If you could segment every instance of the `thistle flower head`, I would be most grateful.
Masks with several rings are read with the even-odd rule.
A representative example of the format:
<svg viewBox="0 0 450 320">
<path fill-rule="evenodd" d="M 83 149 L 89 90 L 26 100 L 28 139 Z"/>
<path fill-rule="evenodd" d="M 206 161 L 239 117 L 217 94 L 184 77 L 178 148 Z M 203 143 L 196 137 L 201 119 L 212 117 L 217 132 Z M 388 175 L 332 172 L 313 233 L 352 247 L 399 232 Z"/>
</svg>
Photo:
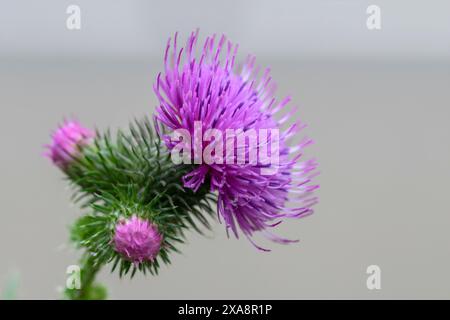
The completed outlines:
<svg viewBox="0 0 450 320">
<path fill-rule="evenodd" d="M 158 126 L 163 128 L 165 132 L 173 133 L 182 130 L 190 135 L 190 141 L 183 141 L 184 146 L 193 146 L 191 157 L 203 157 L 206 150 L 214 149 L 211 153 L 218 161 L 195 162 L 196 166 L 192 171 L 183 177 L 185 187 L 196 190 L 205 183 L 209 183 L 212 190 L 218 192 L 218 212 L 225 222 L 227 230 L 231 229 L 237 238 L 239 229 L 256 246 L 250 237 L 259 230 L 274 242 L 287 243 L 292 241 L 274 235 L 267 230 L 279 224 L 284 217 L 303 217 L 312 213 L 311 207 L 317 200 L 311 193 L 319 186 L 310 184 L 315 172 L 316 164 L 314 160 L 300 161 L 303 149 L 313 141 L 301 138 L 293 147 L 288 147 L 288 141 L 295 136 L 305 126 L 299 121 L 288 123 L 297 110 L 291 109 L 279 118 L 278 113 L 284 112 L 289 101 L 289 97 L 277 102 L 274 97 L 276 87 L 270 75 L 270 69 L 266 69 L 260 77 L 254 56 L 248 56 L 239 72 L 234 66 L 238 46 L 234 45 L 223 36 L 216 42 L 216 36 L 208 37 L 202 47 L 199 58 L 195 54 L 195 49 L 198 38 L 198 32 L 191 34 L 184 49 L 177 48 L 177 36 L 168 42 L 164 60 L 165 66 L 164 73 L 158 76 L 154 89 L 159 101 L 155 118 Z M 196 135 L 197 128 L 203 133 L 211 129 L 219 130 L 224 135 L 215 135 L 213 139 L 203 139 Z M 240 145 L 238 139 L 227 144 L 229 136 L 225 133 L 232 129 L 244 138 Z M 163 138 L 170 149 L 174 149 L 177 145 L 169 134 L 164 134 Z M 258 159 L 249 160 L 257 152 Z M 276 152 L 275 161 L 269 161 Z M 238 160 L 249 159 L 243 163 Z"/>
<path fill-rule="evenodd" d="M 75 120 L 65 120 L 61 126 L 52 134 L 52 144 L 47 146 L 48 152 L 47 150 L 46 156 L 51 159 L 54 164 L 62 169 L 64 169 L 79 155 L 80 149 L 90 143 L 95 134 L 93 131 L 84 127 Z"/>
<path fill-rule="evenodd" d="M 131 218 L 124 220 L 119 220 L 116 226 L 113 241 L 115 249 L 118 252 L 126 259 L 136 263 L 141 263 L 145 261 L 153 261 L 160 250 L 161 247 L 162 237 L 158 230 L 157 226 L 147 220 L 139 218 L 135 214 Z"/>
</svg>

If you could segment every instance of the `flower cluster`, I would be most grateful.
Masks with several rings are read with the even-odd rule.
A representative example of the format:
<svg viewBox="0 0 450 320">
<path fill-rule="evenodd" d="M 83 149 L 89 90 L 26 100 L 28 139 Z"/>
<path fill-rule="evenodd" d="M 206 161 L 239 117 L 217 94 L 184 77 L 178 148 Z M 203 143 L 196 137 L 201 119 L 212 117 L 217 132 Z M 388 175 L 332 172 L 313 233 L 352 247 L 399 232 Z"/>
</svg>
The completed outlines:
<svg viewBox="0 0 450 320">
<path fill-rule="evenodd" d="M 148 119 L 130 124 L 129 131 L 117 130 L 116 135 L 90 130 L 74 120 L 66 120 L 52 135 L 52 142 L 47 147 L 46 156 L 65 174 L 74 190 L 73 200 L 85 211 L 71 227 L 71 240 L 86 252 L 81 259 L 83 278 L 82 288 L 76 290 L 66 289 L 66 296 L 71 299 L 86 299 L 105 296 L 94 281 L 101 266 L 108 264 L 122 276 L 139 272 L 157 275 L 161 265 L 171 263 L 170 253 L 179 251 L 177 246 L 185 241 L 185 231 L 191 228 L 201 233 L 203 228 L 211 229 L 210 217 L 217 214 L 219 221 L 225 223 L 227 235 L 231 233 L 236 237 L 243 235 L 259 250 L 270 251 L 256 244 L 252 237 L 258 232 L 274 242 L 285 244 L 298 241 L 283 238 L 269 231 L 287 218 L 300 218 L 310 215 L 317 200 L 314 192 L 319 186 L 312 181 L 317 174 L 317 162 L 313 159 L 303 160 L 302 156 L 305 148 L 313 142 L 308 138 L 296 138 L 305 125 L 296 119 L 297 109 L 288 107 L 290 96 L 280 100 L 275 99 L 276 86 L 268 68 L 260 73 L 254 56 L 248 56 L 239 69 L 235 65 L 238 47 L 223 37 L 210 36 L 197 51 L 198 31 L 191 34 L 184 47 L 178 47 L 176 36 L 168 41 L 164 57 L 164 71 L 157 76 L 154 91 L 159 101 L 152 124 Z"/>
<path fill-rule="evenodd" d="M 121 272 L 129 269 L 131 263 L 157 267 L 157 255 L 167 262 L 166 250 L 174 248 L 169 241 L 179 241 L 178 237 L 187 224 L 192 225 L 191 213 L 205 225 L 209 225 L 195 206 L 211 209 L 201 201 L 210 202 L 209 192 L 217 194 L 217 213 L 220 221 L 224 221 L 227 232 L 231 231 L 237 238 L 241 233 L 260 250 L 270 251 L 257 245 L 251 238 L 258 231 L 274 242 L 285 243 L 296 242 L 276 235 L 268 230 L 278 225 L 286 218 L 300 218 L 311 214 L 317 199 L 313 192 L 319 187 L 313 181 L 317 165 L 315 159 L 302 160 L 303 150 L 313 142 L 309 138 L 295 139 L 305 126 L 301 121 L 291 121 L 298 110 L 288 107 L 290 96 L 278 101 L 274 97 L 276 89 L 268 68 L 260 74 L 254 56 L 248 56 L 240 68 L 234 67 L 238 47 L 223 37 L 208 36 L 196 55 L 198 32 L 192 32 L 185 47 L 178 48 L 176 33 L 173 40 L 169 39 L 164 57 L 164 72 L 157 76 L 154 91 L 159 101 L 155 116 L 156 131 L 163 139 L 165 146 L 173 153 L 180 146 L 194 146 L 193 150 L 182 148 L 184 155 L 194 159 L 194 165 L 179 170 L 170 160 L 161 158 L 160 147 L 153 139 L 151 123 L 131 129 L 131 137 L 119 133 L 116 143 L 112 143 L 108 136 L 100 137 L 74 120 L 65 121 L 53 134 L 47 155 L 55 165 L 62 169 L 90 200 L 94 212 L 100 210 L 100 214 L 92 214 L 75 227 L 77 239 L 92 252 L 107 247 L 99 257 L 107 261 L 122 259 Z M 132 210 L 137 203 L 151 213 L 148 219 L 129 214 L 119 218 L 124 206 L 129 206 Z M 182 140 L 173 139 L 180 130 L 184 133 Z M 201 161 L 205 154 L 211 156 L 215 161 Z M 84 148 L 95 140 L 95 148 Z M 206 133 L 206 137 L 199 136 L 198 131 Z M 178 175 L 170 174 L 170 170 L 178 171 Z M 131 198 L 122 203 L 124 195 Z M 87 149 L 87 156 L 79 157 Z M 73 159 L 80 159 L 75 166 Z M 105 207 L 97 206 L 104 202 Z"/>
</svg>

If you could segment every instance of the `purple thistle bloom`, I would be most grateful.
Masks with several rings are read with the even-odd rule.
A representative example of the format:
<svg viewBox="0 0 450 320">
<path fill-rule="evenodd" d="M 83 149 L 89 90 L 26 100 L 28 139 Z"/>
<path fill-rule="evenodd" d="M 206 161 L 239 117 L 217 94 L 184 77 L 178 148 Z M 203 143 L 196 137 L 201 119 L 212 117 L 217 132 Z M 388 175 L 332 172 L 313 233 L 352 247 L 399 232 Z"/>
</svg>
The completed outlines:
<svg viewBox="0 0 450 320">
<path fill-rule="evenodd" d="M 198 38 L 198 31 L 190 35 L 185 48 L 177 48 L 177 33 L 172 42 L 169 38 L 164 58 L 165 72 L 158 75 L 154 90 L 159 100 L 159 104 L 155 118 L 158 125 L 170 133 L 176 130 L 183 129 L 195 136 L 194 128 L 197 121 L 201 121 L 202 130 L 217 129 L 224 133 L 228 129 L 241 129 L 244 133 L 254 129 L 258 136 L 258 149 L 269 143 L 269 138 L 260 136 L 259 129 L 277 129 L 288 128 L 275 140 L 278 144 L 279 159 L 278 163 L 249 163 L 245 164 L 227 163 L 198 164 L 195 169 L 183 177 L 185 187 L 195 190 L 208 181 L 212 191 L 218 192 L 218 212 L 225 222 L 228 234 L 230 228 L 237 238 L 239 229 L 259 250 L 270 251 L 256 245 L 250 238 L 255 231 L 260 231 L 273 241 L 281 243 L 293 242 L 270 233 L 268 229 L 279 224 L 283 218 L 298 218 L 307 216 L 313 212 L 311 208 L 318 200 L 311 194 L 319 186 L 310 183 L 315 174 L 316 164 L 315 160 L 299 161 L 304 148 L 313 142 L 305 138 L 292 147 L 287 146 L 287 141 L 306 126 L 298 121 L 288 127 L 286 123 L 295 113 L 295 109 L 289 111 L 278 120 L 274 117 L 278 112 L 284 110 L 290 100 L 289 96 L 277 103 L 273 97 L 276 89 L 268 68 L 258 77 L 259 69 L 255 65 L 255 57 L 248 56 L 240 71 L 236 73 L 234 66 L 238 46 L 234 45 L 223 36 L 216 42 L 215 35 L 207 38 L 202 48 L 199 59 L 195 55 L 195 49 Z M 170 140 L 170 135 L 163 135 L 164 140 L 170 150 L 177 144 Z M 270 175 L 261 174 L 261 168 L 274 169 L 275 173 Z M 203 151 L 209 143 L 202 142 L 201 146 Z M 194 138 L 188 144 L 195 145 Z M 233 148 L 237 151 L 237 146 L 233 142 Z M 250 152 L 246 150 L 245 154 L 247 158 Z"/>
<path fill-rule="evenodd" d="M 95 136 L 93 131 L 82 126 L 76 120 L 65 120 L 63 124 L 52 134 L 52 144 L 46 146 L 48 150 L 46 156 L 51 159 L 54 164 L 64 170 L 79 154 L 81 147 L 88 145 Z"/>
<path fill-rule="evenodd" d="M 145 261 L 153 261 L 156 256 L 159 252 L 161 247 L 162 237 L 158 230 L 157 226 L 147 220 L 145 220 L 134 215 L 129 219 L 125 220 L 121 220 L 117 223 L 113 240 L 115 250 L 121 254 L 127 259 L 135 263 L 141 263 Z"/>
</svg>

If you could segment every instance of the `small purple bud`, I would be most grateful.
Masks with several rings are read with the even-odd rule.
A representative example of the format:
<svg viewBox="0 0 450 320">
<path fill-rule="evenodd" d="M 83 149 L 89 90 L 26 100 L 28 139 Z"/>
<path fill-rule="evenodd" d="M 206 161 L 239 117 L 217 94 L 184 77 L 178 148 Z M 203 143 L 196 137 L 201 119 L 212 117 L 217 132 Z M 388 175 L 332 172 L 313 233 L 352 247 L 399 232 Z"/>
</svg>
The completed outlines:
<svg viewBox="0 0 450 320">
<path fill-rule="evenodd" d="M 145 261 L 152 261 L 160 251 L 162 236 L 159 232 L 157 226 L 148 220 L 142 219 L 133 214 L 132 218 L 119 220 L 119 221 L 116 225 L 114 238 L 113 239 L 113 243 L 116 251 L 123 255 L 126 259 L 136 263 L 141 263 Z"/>
<path fill-rule="evenodd" d="M 63 170 L 79 155 L 80 149 L 84 146 L 88 145 L 95 136 L 95 133 L 91 130 L 83 127 L 76 120 L 66 120 L 52 135 L 52 144 L 47 146 L 48 150 L 46 156 L 51 159 L 54 164 Z"/>
</svg>

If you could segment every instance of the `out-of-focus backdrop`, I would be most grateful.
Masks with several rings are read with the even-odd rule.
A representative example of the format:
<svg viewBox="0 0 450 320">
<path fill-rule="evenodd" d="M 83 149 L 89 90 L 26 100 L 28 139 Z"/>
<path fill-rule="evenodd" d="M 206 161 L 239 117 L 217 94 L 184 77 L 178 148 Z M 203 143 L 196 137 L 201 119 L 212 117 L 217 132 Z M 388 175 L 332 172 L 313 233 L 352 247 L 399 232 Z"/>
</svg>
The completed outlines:
<svg viewBox="0 0 450 320">
<path fill-rule="evenodd" d="M 162 68 L 162 56 L 168 37 L 178 30 L 183 41 L 193 29 L 200 28 L 201 39 L 212 33 L 225 33 L 232 41 L 240 44 L 240 58 L 249 53 L 256 54 L 259 65 L 272 67 L 273 77 L 279 86 L 278 98 L 290 93 L 300 110 L 297 116 L 309 124 L 305 133 L 317 142 L 306 154 L 318 158 L 320 165 L 320 202 L 314 215 L 303 220 L 287 222 L 277 229 L 280 234 L 302 239 L 299 244 L 286 246 L 268 244 L 274 251 L 262 254 L 245 240 L 227 239 L 223 225 L 218 224 L 205 238 L 191 232 L 181 255 L 174 255 L 172 266 L 162 269 L 159 276 L 121 280 L 106 267 L 99 278 L 108 286 L 111 298 L 153 299 L 158 298 L 360 298 L 364 299 L 397 298 L 450 298 L 450 204 L 448 200 L 450 173 L 450 1 L 373 0 L 255 1 L 166 1 L 46 0 L 42 1 L 2 0 L 0 4 L 0 193 L 1 197 L 0 250 L 0 289 L 8 293 L 18 278 L 16 298 L 60 298 L 59 288 L 65 284 L 67 266 L 77 263 L 79 253 L 68 243 L 68 226 L 80 214 L 78 208 L 70 205 L 70 194 L 62 175 L 42 155 L 51 131 L 64 116 L 75 116 L 86 125 L 102 129 L 124 127 L 135 117 L 152 114 L 156 103 L 152 88 L 156 75 Z M 366 269 L 370 264 L 381 267 L 381 290 L 368 290 Z M 68 30 L 66 10 L 71 4 L 81 8 L 81 30 Z M 370 4 L 381 8 L 381 30 L 369 30 L 366 24 Z"/>
</svg>

